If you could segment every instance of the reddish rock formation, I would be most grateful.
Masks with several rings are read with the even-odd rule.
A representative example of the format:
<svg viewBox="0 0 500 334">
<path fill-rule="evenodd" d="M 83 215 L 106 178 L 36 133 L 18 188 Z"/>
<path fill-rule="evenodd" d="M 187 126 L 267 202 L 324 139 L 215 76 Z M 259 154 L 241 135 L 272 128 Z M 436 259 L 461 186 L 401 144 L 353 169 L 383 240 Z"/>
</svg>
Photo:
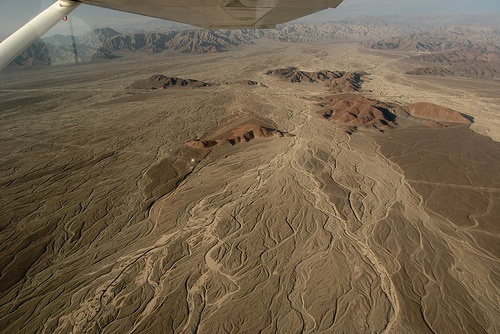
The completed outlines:
<svg viewBox="0 0 500 334">
<path fill-rule="evenodd" d="M 437 121 L 449 122 L 470 124 L 472 121 L 460 113 L 452 109 L 437 105 L 432 103 L 423 102 L 419 102 L 408 105 L 410 114 L 414 117 Z"/>
<path fill-rule="evenodd" d="M 210 136 L 209 139 L 198 139 L 188 142 L 187 145 L 194 148 L 209 148 L 215 146 L 228 145 L 226 144 L 233 145 L 243 142 L 248 142 L 256 138 L 269 138 L 273 137 L 277 138 L 288 137 L 292 137 L 293 135 L 286 132 L 283 132 L 270 127 L 251 122 L 248 123 L 240 124 L 218 135 Z"/>
<path fill-rule="evenodd" d="M 345 125 L 356 128 L 361 127 L 369 129 L 376 130 L 383 132 L 397 127 L 395 122 L 396 116 L 393 112 L 395 108 L 399 108 L 395 105 L 387 104 L 373 99 L 369 99 L 357 94 L 341 94 L 339 95 L 327 96 L 322 99 L 319 105 L 326 108 L 320 111 L 320 115 L 328 120 L 340 125 Z"/>
</svg>

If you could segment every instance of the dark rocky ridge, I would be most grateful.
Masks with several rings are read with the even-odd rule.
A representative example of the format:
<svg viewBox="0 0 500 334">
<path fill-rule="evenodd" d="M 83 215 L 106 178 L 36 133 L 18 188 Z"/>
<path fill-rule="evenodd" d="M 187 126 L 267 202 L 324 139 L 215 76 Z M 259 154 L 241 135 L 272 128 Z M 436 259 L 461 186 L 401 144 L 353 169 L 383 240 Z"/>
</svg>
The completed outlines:
<svg viewBox="0 0 500 334">
<path fill-rule="evenodd" d="M 176 87 L 197 88 L 211 86 L 214 84 L 210 83 L 192 79 L 188 79 L 175 77 L 168 77 L 161 74 L 157 74 L 150 77 L 150 78 L 142 80 L 138 80 L 131 84 L 129 88 L 136 89 L 145 89 L 149 90 L 162 89 L 166 89 L 170 87 Z"/>
<path fill-rule="evenodd" d="M 355 92 L 360 91 L 363 82 L 362 77 L 367 73 L 361 72 L 355 72 L 335 71 L 325 70 L 314 72 L 303 71 L 298 69 L 295 66 L 282 69 L 268 70 L 265 74 L 275 76 L 284 79 L 293 83 L 298 83 L 305 82 L 312 83 L 325 82 L 325 84 L 331 91 L 340 92 Z"/>
</svg>

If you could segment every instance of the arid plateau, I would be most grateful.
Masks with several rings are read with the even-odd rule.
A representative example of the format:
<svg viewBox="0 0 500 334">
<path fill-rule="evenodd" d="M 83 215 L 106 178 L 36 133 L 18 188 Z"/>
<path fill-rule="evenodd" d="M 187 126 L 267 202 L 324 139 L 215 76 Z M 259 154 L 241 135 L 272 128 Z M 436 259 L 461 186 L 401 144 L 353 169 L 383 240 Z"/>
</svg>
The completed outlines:
<svg viewBox="0 0 500 334">
<path fill-rule="evenodd" d="M 496 77 L 410 75 L 408 71 L 423 67 L 407 57 L 413 51 L 368 49 L 357 42 L 284 43 L 264 38 L 222 53 L 194 54 L 131 54 L 106 62 L 5 70 L 0 77 L 0 333 L 500 333 L 500 80 Z"/>
</svg>

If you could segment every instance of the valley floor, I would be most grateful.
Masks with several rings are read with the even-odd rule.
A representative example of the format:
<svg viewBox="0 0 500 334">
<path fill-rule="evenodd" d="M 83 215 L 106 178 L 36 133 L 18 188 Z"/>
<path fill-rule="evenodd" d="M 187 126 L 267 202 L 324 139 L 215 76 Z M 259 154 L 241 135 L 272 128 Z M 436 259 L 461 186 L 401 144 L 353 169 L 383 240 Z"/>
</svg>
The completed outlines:
<svg viewBox="0 0 500 334">
<path fill-rule="evenodd" d="M 411 64 L 380 52 L 366 51 L 356 44 L 285 44 L 262 41 L 251 47 L 219 54 L 179 56 L 160 54 L 139 58 L 134 55 L 105 63 L 3 72 L 0 83 L 0 218 L 0 327 L 4 333 L 446 333 L 494 333 L 500 331 L 500 255 L 498 222 L 500 218 L 500 96 L 491 89 L 500 85 L 497 79 L 483 79 L 480 86 L 465 79 L 449 80 L 402 74 Z M 292 84 L 265 74 L 267 70 L 292 66 L 312 71 L 325 69 L 368 72 L 363 89 L 365 96 L 400 103 L 427 101 L 450 107 L 475 118 L 470 130 L 463 124 L 436 129 L 415 127 L 379 133 L 361 130 L 351 134 L 317 116 L 317 106 L 310 98 L 326 94 L 322 84 Z M 256 119 L 293 136 L 265 138 L 207 149 L 187 147 L 186 143 L 224 129 L 232 121 Z M 209 87 L 143 91 L 127 88 L 135 81 L 159 74 L 216 83 Z M 250 79 L 263 85 L 241 84 Z"/>
</svg>

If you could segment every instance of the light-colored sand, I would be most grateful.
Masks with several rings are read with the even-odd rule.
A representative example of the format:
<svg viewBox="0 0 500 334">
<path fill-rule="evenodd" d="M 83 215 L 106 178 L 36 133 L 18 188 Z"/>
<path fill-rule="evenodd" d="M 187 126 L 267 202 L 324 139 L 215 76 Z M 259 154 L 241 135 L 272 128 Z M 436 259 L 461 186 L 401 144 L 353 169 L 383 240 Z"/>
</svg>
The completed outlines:
<svg viewBox="0 0 500 334">
<path fill-rule="evenodd" d="M 7 333 L 463 333 L 494 333 L 500 331 L 499 255 L 476 244 L 468 227 L 454 222 L 454 216 L 432 211 L 406 170 L 383 153 L 372 132 L 359 131 L 351 136 L 315 114 L 318 108 L 310 98 L 326 93 L 324 85 L 287 83 L 265 74 L 266 70 L 291 66 L 313 71 L 325 69 L 369 72 L 370 81 L 365 84 L 369 97 L 404 103 L 423 101 L 434 102 L 474 116 L 473 129 L 499 139 L 499 96 L 483 97 L 481 91 L 466 90 L 457 84 L 403 75 L 397 59 L 360 51 L 356 44 L 319 45 L 312 47 L 276 43 L 220 54 L 168 58 L 163 55 L 73 67 L 58 67 L 3 75 L 0 84 L 1 197 L 0 257 L 0 328 Z M 268 125 L 296 136 L 257 138 L 247 143 L 216 147 L 205 153 L 185 145 L 195 138 L 208 138 L 233 120 L 247 117 L 265 119 Z M 158 73 L 173 77 L 192 78 L 221 85 L 187 90 L 173 89 L 145 92 L 126 89 L 133 82 Z M 497 183 L 487 181 L 480 190 L 490 194 L 490 210 L 481 217 L 481 224 L 492 226 L 499 220 Z M 492 227 L 484 233 L 492 245 L 499 244 L 498 228 Z M 498 149 L 492 141 L 483 141 L 494 159 L 489 164 L 498 164 Z M 250 79 L 263 85 L 226 84 Z M 428 168 L 422 182 L 432 182 L 432 168 Z"/>
</svg>

